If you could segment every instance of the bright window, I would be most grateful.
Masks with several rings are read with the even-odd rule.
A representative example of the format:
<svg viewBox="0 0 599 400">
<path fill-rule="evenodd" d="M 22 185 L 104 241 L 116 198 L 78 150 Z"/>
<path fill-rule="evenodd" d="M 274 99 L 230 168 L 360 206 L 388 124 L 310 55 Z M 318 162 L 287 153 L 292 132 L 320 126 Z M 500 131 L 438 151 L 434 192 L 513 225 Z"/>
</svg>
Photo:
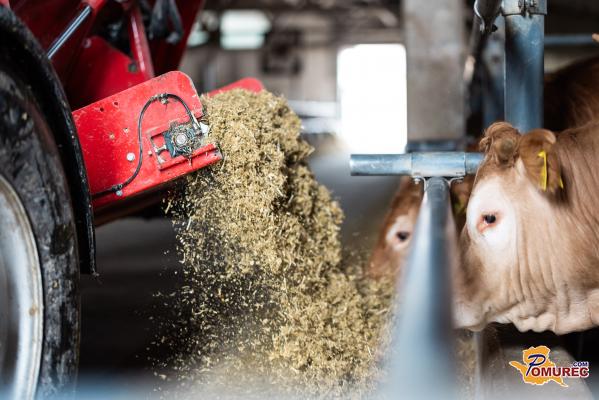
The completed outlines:
<svg viewBox="0 0 599 400">
<path fill-rule="evenodd" d="M 221 47 L 228 50 L 256 49 L 260 48 L 264 42 L 264 34 L 270 30 L 271 26 L 270 22 L 267 17 L 262 11 L 254 10 L 232 10 L 224 12 L 221 21 Z"/>
<path fill-rule="evenodd" d="M 345 48 L 338 53 L 338 84 L 341 118 L 341 139 L 345 141 L 351 152 L 358 153 L 399 153 L 404 151 L 407 141 L 406 68 L 406 56 L 405 47 L 400 44 L 362 44 Z"/>
</svg>

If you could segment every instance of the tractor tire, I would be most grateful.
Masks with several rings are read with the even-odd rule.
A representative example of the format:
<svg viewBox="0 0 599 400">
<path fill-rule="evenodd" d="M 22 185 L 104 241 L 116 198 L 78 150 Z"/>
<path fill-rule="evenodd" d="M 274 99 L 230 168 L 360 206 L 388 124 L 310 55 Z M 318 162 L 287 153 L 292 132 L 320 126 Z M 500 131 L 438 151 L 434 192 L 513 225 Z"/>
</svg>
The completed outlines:
<svg viewBox="0 0 599 400">
<path fill-rule="evenodd" d="M 64 169 L 48 122 L 26 80 L 0 52 L 0 397 L 22 399 L 63 397 L 74 391 L 78 363 L 79 345 L 79 263 L 75 220 Z"/>
</svg>

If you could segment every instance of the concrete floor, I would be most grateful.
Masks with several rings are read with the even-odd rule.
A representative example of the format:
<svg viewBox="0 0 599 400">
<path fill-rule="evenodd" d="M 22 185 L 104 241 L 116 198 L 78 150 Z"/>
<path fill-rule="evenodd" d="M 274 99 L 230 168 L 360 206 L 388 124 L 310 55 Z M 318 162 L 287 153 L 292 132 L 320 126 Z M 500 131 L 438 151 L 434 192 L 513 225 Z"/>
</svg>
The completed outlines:
<svg viewBox="0 0 599 400">
<path fill-rule="evenodd" d="M 157 327 L 151 317 L 168 312 L 155 296 L 159 292 L 168 292 L 179 284 L 178 275 L 181 269 L 174 250 L 175 238 L 170 222 L 165 219 L 152 219 L 130 218 L 106 225 L 97 230 L 98 266 L 101 277 L 82 276 L 81 282 L 82 304 L 82 319 L 80 372 L 81 380 L 87 384 L 99 382 L 109 382 L 113 386 L 135 389 L 145 382 L 154 379 L 147 357 L 152 355 L 150 343 L 157 334 Z"/>
<path fill-rule="evenodd" d="M 80 381 L 83 389 L 87 388 L 89 393 L 106 393 L 95 389 L 98 385 L 116 390 L 126 399 L 130 390 L 142 392 L 151 386 L 155 379 L 148 357 L 162 357 L 150 344 L 157 334 L 156 322 L 149 317 L 168 314 L 168 310 L 155 295 L 159 292 L 169 293 L 180 284 L 181 268 L 177 260 L 174 234 L 169 221 L 163 218 L 146 219 L 138 218 L 129 218 L 100 227 L 97 231 L 98 268 L 101 277 L 82 276 L 81 284 L 82 300 L 82 328 Z M 318 179 L 329 188 L 340 202 L 346 213 L 342 234 L 344 242 L 353 249 L 369 249 L 375 238 L 398 179 L 373 177 L 353 177 L 349 176 L 348 155 L 334 146 L 314 155 L 311 160 L 313 170 Z"/>
</svg>

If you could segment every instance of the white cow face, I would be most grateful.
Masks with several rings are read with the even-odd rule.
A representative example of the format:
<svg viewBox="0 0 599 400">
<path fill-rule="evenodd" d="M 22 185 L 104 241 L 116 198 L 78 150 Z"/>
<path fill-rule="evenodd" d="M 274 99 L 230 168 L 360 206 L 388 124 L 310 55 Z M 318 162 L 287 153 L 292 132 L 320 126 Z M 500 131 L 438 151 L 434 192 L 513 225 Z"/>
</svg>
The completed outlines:
<svg viewBox="0 0 599 400">
<path fill-rule="evenodd" d="M 478 172 L 467 208 L 466 221 L 460 240 L 461 260 L 454 274 L 455 318 L 457 326 L 476 330 L 481 329 L 489 322 L 513 322 L 523 330 L 532 329 L 537 330 L 552 329 L 553 316 L 544 311 L 551 289 L 541 285 L 544 269 L 551 267 L 544 264 L 542 249 L 547 246 L 545 234 L 549 228 L 547 221 L 553 207 L 550 194 L 556 192 L 562 184 L 558 169 L 551 163 L 558 163 L 552 147 L 556 140 L 551 132 L 540 130 L 521 136 L 508 124 L 500 123 L 490 126 L 481 143 L 486 153 L 485 159 Z"/>
</svg>

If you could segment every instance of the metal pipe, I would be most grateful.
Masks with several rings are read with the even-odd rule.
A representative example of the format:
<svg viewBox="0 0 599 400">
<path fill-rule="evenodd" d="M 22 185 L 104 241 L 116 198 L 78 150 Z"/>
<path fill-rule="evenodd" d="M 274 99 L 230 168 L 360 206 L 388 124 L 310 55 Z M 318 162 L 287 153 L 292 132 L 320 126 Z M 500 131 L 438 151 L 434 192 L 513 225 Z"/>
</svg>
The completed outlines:
<svg viewBox="0 0 599 400">
<path fill-rule="evenodd" d="M 550 47 L 559 47 L 582 46 L 597 46 L 598 44 L 593 38 L 593 34 L 590 33 L 586 34 L 576 34 L 554 35 L 549 35 L 545 36 L 544 44 L 545 48 Z"/>
<path fill-rule="evenodd" d="M 69 39 L 77 30 L 87 19 L 92 13 L 92 7 L 88 4 L 86 4 L 70 23 L 69 23 L 65 29 L 52 43 L 47 51 L 47 55 L 49 59 L 52 59 L 56 54 Z"/>
<path fill-rule="evenodd" d="M 504 120 L 504 85 L 505 63 L 505 35 L 504 18 L 500 17 L 495 20 L 495 25 L 499 28 L 487 41 L 486 45 L 480 56 L 480 91 L 470 91 L 478 94 L 478 100 L 482 108 L 482 121 L 484 128 L 490 125 L 494 122 Z"/>
<path fill-rule="evenodd" d="M 350 156 L 350 170 L 352 175 L 408 175 L 416 178 L 441 177 L 453 178 L 454 177 L 462 177 L 468 174 L 475 174 L 478 167 L 483 159 L 483 154 L 479 153 L 453 152 L 427 152 L 425 153 L 391 154 L 355 154 Z"/>
<path fill-rule="evenodd" d="M 396 398 L 400 393 L 402 398 L 435 399 L 449 399 L 457 397 L 455 371 L 450 278 L 452 265 L 455 261 L 456 237 L 455 227 L 450 210 L 448 182 L 444 178 L 432 177 L 426 181 L 424 198 L 420 210 L 413 239 L 412 247 L 402 282 L 398 305 L 398 320 L 393 333 L 393 345 L 394 351 L 389 361 L 390 367 L 389 384 L 384 387 L 383 398 Z"/>
<path fill-rule="evenodd" d="M 153 67 L 151 54 L 146 35 L 140 8 L 139 4 L 134 4 L 130 11 L 129 18 L 129 34 L 130 46 L 133 57 L 136 62 L 140 72 L 148 79 L 152 79 L 155 75 Z"/>
<path fill-rule="evenodd" d="M 506 36 L 505 45 L 505 90 L 504 95 L 505 119 L 522 132 L 526 132 L 532 129 L 542 127 L 543 117 L 543 86 L 544 64 L 544 14 L 546 14 L 546 2 L 542 0 L 503 0 L 502 11 L 505 17 Z"/>
</svg>

